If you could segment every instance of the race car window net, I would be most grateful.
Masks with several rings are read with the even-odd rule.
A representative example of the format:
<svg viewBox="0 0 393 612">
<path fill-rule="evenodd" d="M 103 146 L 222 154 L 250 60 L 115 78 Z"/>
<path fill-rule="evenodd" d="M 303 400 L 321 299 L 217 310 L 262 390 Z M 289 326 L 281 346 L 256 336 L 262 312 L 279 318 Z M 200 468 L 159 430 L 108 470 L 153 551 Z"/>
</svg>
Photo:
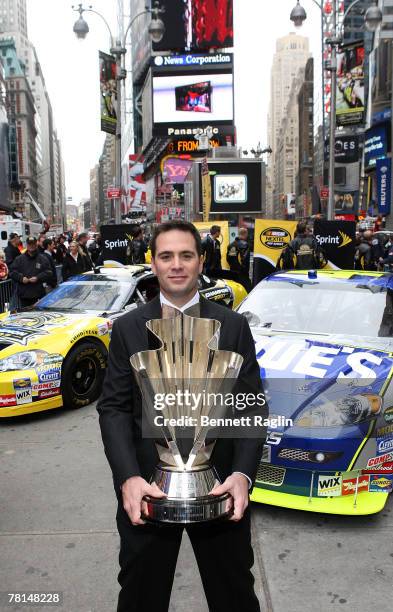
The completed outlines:
<svg viewBox="0 0 393 612">
<path fill-rule="evenodd" d="M 393 337 L 393 313 L 392 290 L 379 288 L 377 293 L 366 286 L 332 283 L 323 283 L 323 285 L 297 284 L 282 282 L 276 282 L 271 285 L 263 284 L 249 295 L 241 305 L 239 312 L 245 313 L 251 327 L 271 330 L 329 334 L 358 335 L 372 337 Z"/>
</svg>

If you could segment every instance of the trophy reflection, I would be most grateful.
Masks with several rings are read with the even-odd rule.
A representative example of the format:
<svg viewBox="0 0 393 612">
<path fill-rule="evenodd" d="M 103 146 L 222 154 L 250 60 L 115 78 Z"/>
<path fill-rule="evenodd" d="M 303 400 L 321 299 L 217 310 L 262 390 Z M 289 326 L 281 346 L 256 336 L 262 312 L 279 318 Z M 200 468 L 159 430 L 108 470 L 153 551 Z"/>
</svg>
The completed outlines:
<svg viewBox="0 0 393 612">
<path fill-rule="evenodd" d="M 221 323 L 215 320 L 192 317 L 178 312 L 174 318 L 147 321 L 146 326 L 159 348 L 136 353 L 130 359 L 142 395 L 146 419 L 160 435 L 154 435 L 160 460 L 151 479 L 166 494 L 166 498 L 156 499 L 146 496 L 144 517 L 149 520 L 170 523 L 189 523 L 207 521 L 227 516 L 232 512 L 231 496 L 227 493 L 220 496 L 209 495 L 210 491 L 219 480 L 210 458 L 216 442 L 207 440 L 211 419 L 223 418 L 227 407 L 214 399 L 224 392 L 230 391 L 236 382 L 243 360 L 242 356 L 231 351 L 217 350 Z M 157 410 L 157 398 L 164 399 Z M 190 399 L 190 401 L 179 401 L 179 398 Z M 189 398 L 200 398 L 196 402 Z M 173 400 L 166 403 L 165 398 Z"/>
</svg>

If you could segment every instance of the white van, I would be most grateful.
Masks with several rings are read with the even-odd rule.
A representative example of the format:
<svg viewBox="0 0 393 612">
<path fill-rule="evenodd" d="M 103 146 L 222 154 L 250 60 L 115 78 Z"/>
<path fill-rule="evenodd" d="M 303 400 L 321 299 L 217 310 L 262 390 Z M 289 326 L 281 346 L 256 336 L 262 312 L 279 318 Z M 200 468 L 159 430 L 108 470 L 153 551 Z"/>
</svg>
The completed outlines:
<svg viewBox="0 0 393 612">
<path fill-rule="evenodd" d="M 42 225 L 39 223 L 22 220 L 14 218 L 10 215 L 0 215 L 0 246 L 3 250 L 8 244 L 10 233 L 16 233 L 21 236 L 22 243 L 25 247 L 27 236 L 33 236 L 37 237 L 42 229 Z"/>
</svg>

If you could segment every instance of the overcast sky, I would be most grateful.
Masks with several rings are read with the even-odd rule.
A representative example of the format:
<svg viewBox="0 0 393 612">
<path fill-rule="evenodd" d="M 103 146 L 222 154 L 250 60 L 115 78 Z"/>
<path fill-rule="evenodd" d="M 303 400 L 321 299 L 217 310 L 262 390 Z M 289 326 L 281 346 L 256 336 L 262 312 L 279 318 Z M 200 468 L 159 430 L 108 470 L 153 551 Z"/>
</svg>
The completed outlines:
<svg viewBox="0 0 393 612">
<path fill-rule="evenodd" d="M 85 14 L 91 31 L 84 41 L 78 41 L 71 30 L 78 15 L 71 8 L 72 0 L 27 0 L 29 38 L 36 47 L 52 105 L 55 123 L 61 143 L 65 165 L 67 194 L 77 204 L 83 197 L 89 197 L 89 171 L 98 161 L 105 136 L 100 130 L 98 66 L 98 50 L 108 51 L 109 47 L 108 32 L 103 22 L 96 15 Z M 270 93 L 270 71 L 276 39 L 294 30 L 289 14 L 297 0 L 234 0 L 235 12 L 235 101 L 236 125 L 239 145 L 250 148 L 261 142 L 261 146 L 267 146 L 266 120 Z M 320 58 L 320 13 L 312 0 L 301 0 L 308 14 L 308 19 L 298 33 L 310 37 L 310 46 L 314 57 Z M 116 0 L 91 0 L 94 9 L 102 13 L 116 34 Z"/>
</svg>

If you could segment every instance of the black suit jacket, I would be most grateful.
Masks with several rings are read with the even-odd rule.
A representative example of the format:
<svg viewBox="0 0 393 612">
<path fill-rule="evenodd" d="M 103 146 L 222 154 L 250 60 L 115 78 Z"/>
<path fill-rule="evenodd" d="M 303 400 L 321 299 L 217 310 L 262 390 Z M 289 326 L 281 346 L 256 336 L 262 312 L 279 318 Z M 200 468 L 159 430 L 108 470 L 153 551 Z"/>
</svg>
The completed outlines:
<svg viewBox="0 0 393 612">
<path fill-rule="evenodd" d="M 158 454 L 153 439 L 142 438 L 142 398 L 130 364 L 130 356 L 149 348 L 146 324 L 148 320 L 161 318 L 161 307 L 158 295 L 154 300 L 118 318 L 114 323 L 109 353 L 109 361 L 101 397 L 97 407 L 105 452 L 112 470 L 116 493 L 119 494 L 121 484 L 130 477 L 139 475 L 149 481 L 159 460 Z M 219 349 L 233 351 L 242 355 L 244 359 L 236 385 L 236 391 L 257 393 L 263 391 L 259 368 L 255 355 L 254 343 L 248 323 L 243 316 L 201 297 L 200 313 L 202 318 L 216 319 L 221 322 Z M 222 481 L 235 470 L 245 474 L 254 482 L 266 434 L 266 428 L 260 427 L 260 437 L 251 439 L 221 438 L 217 440 L 211 459 Z M 257 408 L 259 415 L 267 417 L 267 406 Z"/>
</svg>

